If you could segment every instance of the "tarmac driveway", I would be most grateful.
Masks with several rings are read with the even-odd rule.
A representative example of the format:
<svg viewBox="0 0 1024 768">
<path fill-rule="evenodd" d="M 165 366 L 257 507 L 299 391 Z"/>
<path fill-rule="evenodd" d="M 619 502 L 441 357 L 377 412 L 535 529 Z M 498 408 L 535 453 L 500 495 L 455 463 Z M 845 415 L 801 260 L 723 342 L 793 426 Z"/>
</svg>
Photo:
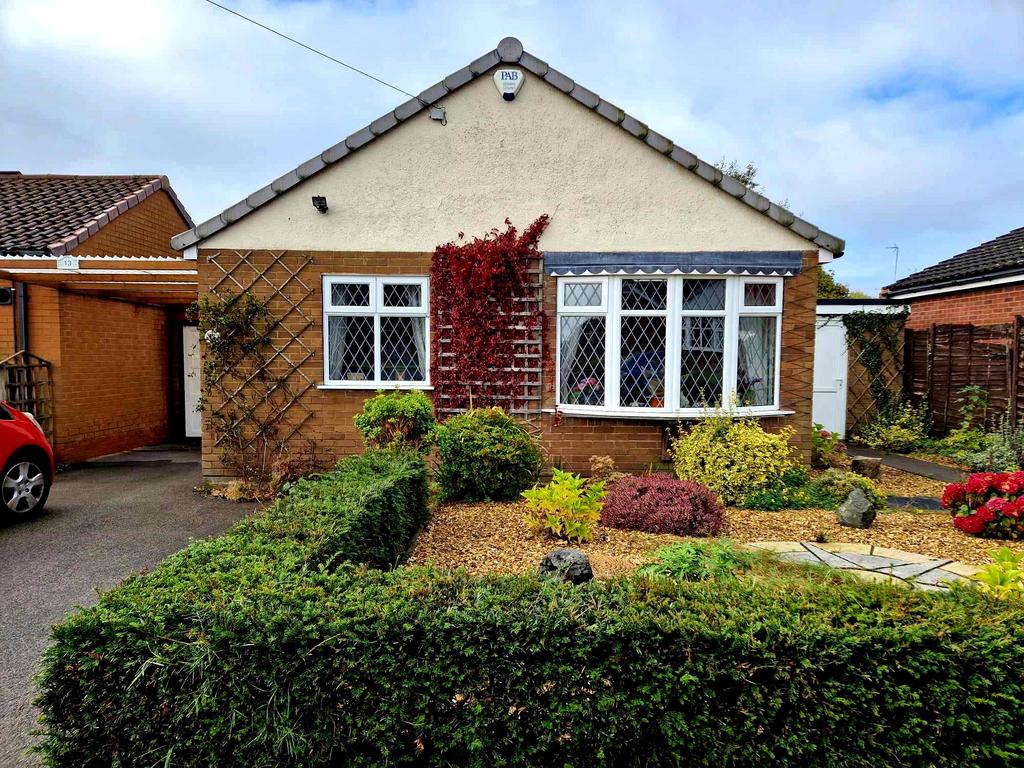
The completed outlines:
<svg viewBox="0 0 1024 768">
<path fill-rule="evenodd" d="M 58 475 L 45 512 L 31 519 L 0 523 L 0 766 L 36 766 L 39 761 L 23 752 L 34 741 L 31 732 L 37 726 L 31 682 L 40 655 L 48 643 L 50 627 L 76 606 L 95 603 L 97 590 L 107 590 L 133 571 L 151 567 L 192 539 L 217 534 L 254 509 L 254 504 L 239 504 L 198 495 L 191 489 L 200 482 L 199 452 L 194 450 L 142 450 L 92 462 Z"/>
</svg>

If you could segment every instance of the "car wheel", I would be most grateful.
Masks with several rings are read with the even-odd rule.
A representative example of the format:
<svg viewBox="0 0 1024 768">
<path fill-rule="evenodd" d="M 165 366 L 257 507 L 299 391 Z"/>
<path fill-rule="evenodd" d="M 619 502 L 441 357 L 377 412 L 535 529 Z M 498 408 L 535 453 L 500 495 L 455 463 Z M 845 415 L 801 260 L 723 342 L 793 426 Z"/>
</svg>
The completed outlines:
<svg viewBox="0 0 1024 768">
<path fill-rule="evenodd" d="M 3 511 L 15 515 L 24 515 L 42 510 L 48 495 L 49 487 L 44 470 L 35 460 L 27 458 L 15 458 L 5 467 L 2 482 L 0 482 L 0 498 L 3 504 Z"/>
</svg>

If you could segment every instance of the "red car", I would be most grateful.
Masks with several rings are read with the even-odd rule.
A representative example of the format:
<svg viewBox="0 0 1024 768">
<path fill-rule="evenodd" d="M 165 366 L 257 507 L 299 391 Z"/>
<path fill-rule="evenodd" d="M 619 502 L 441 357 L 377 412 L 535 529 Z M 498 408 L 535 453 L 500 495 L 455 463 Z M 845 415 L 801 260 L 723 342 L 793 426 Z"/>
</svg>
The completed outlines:
<svg viewBox="0 0 1024 768">
<path fill-rule="evenodd" d="M 3 467 L 0 483 L 0 515 L 24 515 L 43 510 L 55 475 L 55 462 L 53 450 L 34 417 L 13 408 L 5 403 L 0 403 L 0 463 Z"/>
</svg>

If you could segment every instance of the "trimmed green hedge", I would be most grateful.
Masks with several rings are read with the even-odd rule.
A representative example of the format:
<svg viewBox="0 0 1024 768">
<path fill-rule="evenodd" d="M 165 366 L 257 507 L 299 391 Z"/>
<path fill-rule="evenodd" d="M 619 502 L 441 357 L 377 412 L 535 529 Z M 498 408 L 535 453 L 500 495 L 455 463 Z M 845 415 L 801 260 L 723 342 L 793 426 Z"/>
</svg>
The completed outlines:
<svg viewBox="0 0 1024 768">
<path fill-rule="evenodd" d="M 244 557 L 205 556 L 217 541 L 193 545 L 148 576 L 134 578 L 55 629 L 55 644 L 44 656 L 41 705 L 45 719 L 44 754 L 53 766 L 349 766 L 416 765 L 527 766 L 923 766 L 1019 765 L 1024 758 L 1024 605 L 996 602 L 966 591 L 939 596 L 825 575 L 787 582 L 746 579 L 691 583 L 644 579 L 594 582 L 578 587 L 536 577 L 475 578 L 414 567 L 387 572 L 325 567 L 322 545 L 308 567 L 295 567 L 307 527 L 286 526 L 280 559 L 261 542 Z M 308 486 L 291 504 L 321 496 Z M 373 560 L 389 560 L 375 545 Z"/>
</svg>

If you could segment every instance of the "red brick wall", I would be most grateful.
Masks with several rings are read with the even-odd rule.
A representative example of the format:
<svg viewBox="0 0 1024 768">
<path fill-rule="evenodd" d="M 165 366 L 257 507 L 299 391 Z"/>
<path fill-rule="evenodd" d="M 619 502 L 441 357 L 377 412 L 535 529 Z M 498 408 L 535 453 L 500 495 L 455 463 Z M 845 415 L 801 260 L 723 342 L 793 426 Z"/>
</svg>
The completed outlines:
<svg viewBox="0 0 1024 768">
<path fill-rule="evenodd" d="M 167 314 L 166 309 L 63 292 L 59 296 L 59 324 L 60 354 L 54 365 L 54 387 L 57 404 L 55 421 L 56 449 L 60 461 L 72 462 L 163 441 L 169 432 L 169 396 L 170 382 Z M 34 294 L 30 300 L 30 309 L 36 303 Z"/>
<path fill-rule="evenodd" d="M 170 238 L 174 235 L 183 232 L 189 227 L 166 192 L 160 190 L 116 218 L 70 252 L 75 255 L 173 256 L 180 258 L 180 254 L 170 247 Z"/>
<path fill-rule="evenodd" d="M 934 324 L 964 324 L 987 325 L 1013 322 L 1015 315 L 1024 315 L 1024 283 L 983 289 L 944 294 L 910 300 L 911 313 L 907 323 L 908 328 L 925 329 Z"/>
<path fill-rule="evenodd" d="M 272 314 L 285 318 L 282 329 L 275 334 L 275 346 L 285 351 L 278 359 L 305 360 L 287 382 L 294 392 L 323 381 L 322 277 L 326 274 L 429 274 L 430 254 L 396 253 L 288 252 L 284 258 L 288 269 L 273 264 L 273 253 L 260 250 L 249 255 L 249 261 L 269 279 L 256 280 L 253 270 L 244 265 L 233 272 L 233 277 L 244 285 L 253 284 L 253 292 L 268 301 Z M 662 460 L 665 429 L 672 422 L 617 419 L 600 419 L 545 415 L 542 427 L 542 441 L 552 462 L 576 470 L 586 469 L 591 454 L 611 454 L 620 468 L 638 471 Z M 769 430 L 792 423 L 797 433 L 793 443 L 807 459 L 810 438 L 817 252 L 807 252 L 802 274 L 786 280 L 781 365 L 782 408 L 796 412 L 791 417 L 763 420 Z M 312 387 L 301 398 L 301 406 L 291 409 L 295 419 L 306 418 L 299 435 L 315 440 L 320 452 L 340 456 L 361 451 L 363 446 L 352 420 L 372 390 L 323 390 Z M 223 274 L 210 257 L 228 269 L 238 262 L 237 253 L 200 250 L 198 263 L 200 294 L 209 292 Z M 204 414 L 203 475 L 213 478 L 232 475 L 214 441 L 209 416 Z M 546 334 L 551 353 L 545 372 L 545 409 L 554 406 L 553 323 Z M 546 278 L 545 305 L 550 319 L 555 313 L 554 280 Z M 284 285 L 284 297 L 273 298 L 271 284 Z M 299 279 L 290 279 L 288 270 L 300 272 Z M 302 449 L 302 440 L 294 440 L 294 450 Z M 292 309 L 292 301 L 300 306 L 298 313 Z"/>
</svg>

